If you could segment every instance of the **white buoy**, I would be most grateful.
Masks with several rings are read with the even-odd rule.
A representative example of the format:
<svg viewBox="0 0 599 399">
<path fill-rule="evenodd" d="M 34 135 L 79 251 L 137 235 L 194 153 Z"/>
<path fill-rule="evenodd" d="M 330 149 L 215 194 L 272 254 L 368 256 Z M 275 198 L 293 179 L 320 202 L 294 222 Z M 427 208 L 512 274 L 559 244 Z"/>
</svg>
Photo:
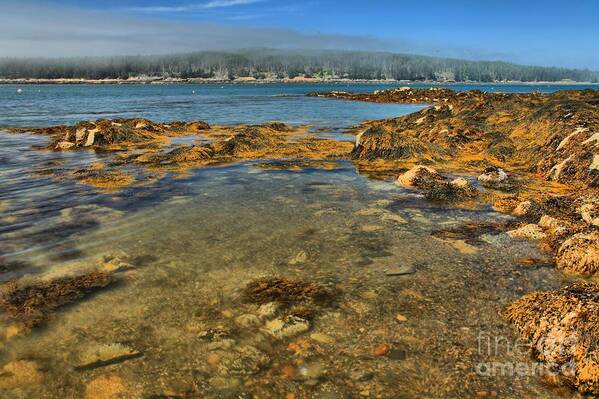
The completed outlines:
<svg viewBox="0 0 599 399">
<path fill-rule="evenodd" d="M 195 94 L 196 93 L 195 90 L 192 90 L 192 94 Z"/>
<path fill-rule="evenodd" d="M 17 91 L 17 93 L 22 93 L 23 90 L 20 88 L 18 88 Z"/>
</svg>

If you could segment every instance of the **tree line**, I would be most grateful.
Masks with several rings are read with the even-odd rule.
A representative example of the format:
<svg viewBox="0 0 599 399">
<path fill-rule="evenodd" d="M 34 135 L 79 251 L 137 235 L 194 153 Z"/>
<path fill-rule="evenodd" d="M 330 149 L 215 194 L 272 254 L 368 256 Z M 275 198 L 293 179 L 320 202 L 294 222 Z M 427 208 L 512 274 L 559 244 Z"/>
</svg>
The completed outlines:
<svg viewBox="0 0 599 399">
<path fill-rule="evenodd" d="M 252 77 L 258 79 L 277 79 L 294 78 L 300 76 L 327 79 L 389 79 L 419 81 L 429 80 L 490 82 L 497 81 L 524 81 L 528 82 L 568 80 L 590 82 L 599 82 L 599 72 L 588 70 L 519 65 L 505 62 L 491 61 L 472 61 L 415 55 L 360 51 L 283 50 L 249 49 L 236 51 L 206 51 L 180 54 L 132 56 L 56 58 L 0 58 L 0 78 L 9 79 L 29 78 L 40 79 L 74 78 L 79 79 L 125 79 L 134 77 L 189 78 L 208 78 L 226 80 L 242 77 Z"/>
</svg>

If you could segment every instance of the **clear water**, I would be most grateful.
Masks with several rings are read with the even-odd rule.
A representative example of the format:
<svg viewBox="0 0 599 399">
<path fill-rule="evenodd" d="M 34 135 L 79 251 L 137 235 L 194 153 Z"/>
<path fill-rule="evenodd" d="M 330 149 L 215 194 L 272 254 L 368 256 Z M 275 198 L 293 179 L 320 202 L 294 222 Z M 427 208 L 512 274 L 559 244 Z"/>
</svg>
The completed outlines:
<svg viewBox="0 0 599 399">
<path fill-rule="evenodd" d="M 533 244 L 511 240 L 504 234 L 486 235 L 474 246 L 432 238 L 431 231 L 477 221 L 503 222 L 508 219 L 484 206 L 466 209 L 426 202 L 421 196 L 385 181 L 373 181 L 359 174 L 350 161 L 339 161 L 335 170 L 307 169 L 302 172 L 256 168 L 255 161 L 193 170 L 184 175 L 172 174 L 142 186 L 109 192 L 51 177 L 48 171 L 94 162 L 109 162 L 113 155 L 87 151 L 62 153 L 30 150 L 32 145 L 44 145 L 45 137 L 0 133 L 0 278 L 51 278 L 100 266 L 105 255 L 144 260 L 120 275 L 120 284 L 56 312 L 43 328 L 12 337 L 10 320 L 0 320 L 0 398 L 118 398 L 184 398 L 293 397 L 297 398 L 398 397 L 472 397 L 481 392 L 502 397 L 555 397 L 555 393 L 533 376 L 475 374 L 480 362 L 529 363 L 528 354 L 514 353 L 503 346 L 491 353 L 479 351 L 479 337 L 484 334 L 514 342 L 513 332 L 498 315 L 506 304 L 530 290 L 554 288 L 562 281 L 551 268 L 524 269 L 516 264 L 519 258 L 540 256 Z M 77 121 L 94 109 L 165 120 L 186 116 L 229 124 L 244 116 L 246 124 L 271 119 L 345 127 L 358 119 L 335 119 L 352 107 L 363 120 L 377 118 L 391 110 L 380 105 L 298 97 L 271 97 L 275 90 L 303 91 L 328 90 L 330 86 L 271 86 L 197 87 L 209 91 L 227 90 L 234 95 L 206 94 L 214 103 L 173 104 L 174 98 L 189 97 L 187 86 L 39 86 L 47 100 L 14 98 L 0 102 L 14 125 L 48 124 Z M 266 276 L 297 278 L 333 287 L 339 292 L 334 306 L 320 309 L 306 333 L 280 340 L 264 333 L 264 319 L 257 325 L 241 325 L 237 317 L 258 312 L 257 306 L 241 301 L 241 291 L 250 280 Z M 117 343 L 139 351 L 140 357 L 88 370 L 75 370 L 86 352 Z M 11 379 L 14 372 L 5 365 L 24 360 L 39 370 L 20 370 L 21 382 Z M 392 346 L 389 356 L 373 356 L 373 349 L 383 344 Z M 29 100 L 28 113 L 19 113 L 7 105 Z M 409 266 L 415 273 L 391 277 L 387 271 Z M 206 338 L 205 331 L 221 331 L 223 336 Z M 294 114 L 294 100 L 307 112 Z M 194 116 L 194 107 L 209 116 Z M 362 85 L 359 90 L 374 89 L 373 85 Z M 409 110 L 398 108 L 391 112 L 403 113 Z M 148 95 L 131 98 L 142 91 Z"/>
</svg>

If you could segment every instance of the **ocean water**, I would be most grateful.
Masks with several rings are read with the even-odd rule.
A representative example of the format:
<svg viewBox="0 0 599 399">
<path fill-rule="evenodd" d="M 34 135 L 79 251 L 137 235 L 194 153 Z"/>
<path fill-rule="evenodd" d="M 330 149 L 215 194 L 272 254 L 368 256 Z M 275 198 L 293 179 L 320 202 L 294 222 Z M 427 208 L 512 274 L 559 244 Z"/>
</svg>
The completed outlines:
<svg viewBox="0 0 599 399">
<path fill-rule="evenodd" d="M 43 326 L 27 332 L 4 314 L 0 318 L 0 398 L 301 398 L 406 397 L 465 398 L 484 392 L 492 397 L 569 397 L 573 394 L 552 391 L 534 375 L 480 374 L 481 364 L 531 365 L 528 353 L 513 351 L 514 331 L 498 316 L 505 305 L 527 292 L 558 287 L 563 279 L 551 268 L 521 268 L 520 258 L 543 258 L 533 243 L 511 240 L 505 233 L 491 229 L 475 239 L 439 239 L 436 230 L 458 228 L 466 223 L 504 223 L 512 220 L 483 205 L 463 208 L 426 201 L 421 195 L 386 181 L 373 180 L 360 174 L 351 161 L 337 161 L 332 169 L 309 168 L 299 171 L 259 168 L 259 160 L 195 169 L 182 173 L 169 173 L 141 185 L 109 191 L 54 177 L 53 173 L 97 162 L 110 163 L 116 155 L 91 151 L 55 152 L 31 149 L 48 143 L 44 136 L 0 133 L 0 281 L 49 279 L 89 271 L 119 258 L 130 265 L 117 273 L 119 283 L 51 313 Z M 184 85 L 178 86 L 28 86 L 18 95 L 14 86 L 0 86 L 0 125 L 52 125 L 97 117 L 142 116 L 158 120 L 204 119 L 211 123 L 255 123 L 273 119 L 323 128 L 324 133 L 335 139 L 337 130 L 365 120 L 401 115 L 419 108 L 303 97 L 304 92 L 331 90 L 375 90 L 381 85 L 257 85 L 237 86 Z M 282 338 L 269 333 L 273 320 L 286 320 L 284 309 L 269 315 L 243 297 L 247 283 L 261 277 L 297 279 L 330 288 L 335 293 L 333 303 L 311 308 L 308 329 Z M 391 348 L 385 357 L 374 354 L 383 344 Z M 111 360 L 80 367 L 100 358 Z"/>
<path fill-rule="evenodd" d="M 45 126 L 61 124 L 72 124 L 82 120 L 105 118 L 143 117 L 159 121 L 180 120 L 204 120 L 213 124 L 261 123 L 275 120 L 293 124 L 310 124 L 320 127 L 348 127 L 367 119 L 380 119 L 402 115 L 420 109 L 418 105 L 356 103 L 342 100 L 332 101 L 325 99 L 304 97 L 306 93 L 332 90 L 366 92 L 394 87 L 399 84 L 340 84 L 244 84 L 226 85 L 204 84 L 160 85 L 0 85 L 0 126 Z M 480 89 L 485 91 L 524 92 L 538 91 L 545 92 L 569 89 L 583 88 L 588 86 L 540 85 L 454 84 L 445 86 L 458 90 Z M 416 84 L 410 87 L 429 87 L 432 85 Z M 599 88 L 599 84 L 587 87 Z"/>
</svg>

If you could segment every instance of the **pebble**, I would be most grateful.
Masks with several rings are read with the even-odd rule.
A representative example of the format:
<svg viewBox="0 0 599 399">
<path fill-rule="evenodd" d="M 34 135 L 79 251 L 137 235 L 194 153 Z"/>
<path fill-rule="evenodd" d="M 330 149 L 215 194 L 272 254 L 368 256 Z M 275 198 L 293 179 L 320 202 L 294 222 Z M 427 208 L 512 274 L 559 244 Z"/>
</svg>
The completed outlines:
<svg viewBox="0 0 599 399">
<path fill-rule="evenodd" d="M 401 314 L 397 314 L 396 316 L 396 320 L 399 322 L 405 322 L 409 319 L 407 317 Z"/>
<path fill-rule="evenodd" d="M 331 344 L 335 342 L 335 339 L 328 335 L 322 333 L 318 333 L 317 332 L 310 334 L 310 338 L 322 344 Z"/>
<path fill-rule="evenodd" d="M 390 349 L 389 345 L 383 344 L 376 347 L 372 350 L 372 354 L 375 356 L 384 356 L 388 354 L 391 348 Z"/>
<path fill-rule="evenodd" d="M 310 327 L 310 323 L 306 320 L 296 316 L 290 316 L 284 319 L 275 319 L 267 322 L 264 327 L 265 332 L 278 339 L 283 339 L 295 336 L 304 332 L 308 331 Z"/>
</svg>

